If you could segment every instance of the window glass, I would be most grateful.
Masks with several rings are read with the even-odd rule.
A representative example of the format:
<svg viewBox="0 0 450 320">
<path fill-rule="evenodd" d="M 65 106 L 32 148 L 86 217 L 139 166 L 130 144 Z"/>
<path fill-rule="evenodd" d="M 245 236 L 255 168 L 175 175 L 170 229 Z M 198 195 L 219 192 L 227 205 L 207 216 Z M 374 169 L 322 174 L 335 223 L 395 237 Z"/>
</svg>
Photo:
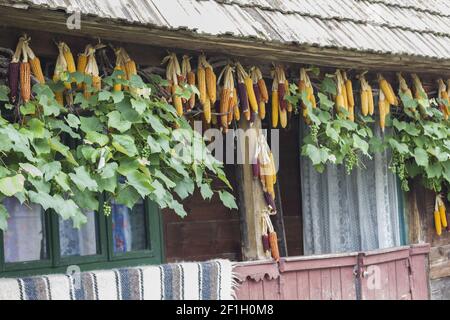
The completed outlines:
<svg viewBox="0 0 450 320">
<path fill-rule="evenodd" d="M 8 229 L 4 233 L 4 254 L 6 263 L 19 262 L 42 260 L 48 258 L 47 252 L 45 223 L 42 209 L 39 205 L 33 204 L 22 204 L 15 198 L 6 198 L 3 202 L 8 211 L 10 216 L 8 220 Z"/>
<path fill-rule="evenodd" d="M 97 237 L 98 231 L 97 227 L 96 214 L 94 211 L 85 212 L 87 219 L 87 223 L 85 224 L 79 229 L 74 228 L 73 226 L 72 219 L 64 220 L 59 216 L 59 227 L 60 249 L 61 256 L 83 256 L 94 255 L 98 253 L 97 248 Z"/>
<path fill-rule="evenodd" d="M 145 207 L 143 201 L 138 202 L 131 210 L 124 205 L 118 204 L 113 201 L 111 204 L 112 216 L 112 228 L 114 252 L 119 253 L 148 249 L 146 245 L 146 238 L 147 238 L 145 230 L 146 225 L 145 216 Z"/>
</svg>

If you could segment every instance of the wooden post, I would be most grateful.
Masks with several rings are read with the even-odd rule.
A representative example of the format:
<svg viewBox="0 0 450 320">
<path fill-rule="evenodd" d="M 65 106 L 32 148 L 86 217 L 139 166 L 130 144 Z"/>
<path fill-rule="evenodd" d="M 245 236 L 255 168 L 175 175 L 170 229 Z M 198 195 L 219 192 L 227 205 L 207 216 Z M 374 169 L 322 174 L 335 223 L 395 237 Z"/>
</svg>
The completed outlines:
<svg viewBox="0 0 450 320">
<path fill-rule="evenodd" d="M 259 179 L 254 179 L 252 169 L 251 162 L 248 156 L 251 149 L 253 153 L 257 135 L 253 134 L 248 134 L 249 139 L 238 139 L 237 144 L 237 149 L 243 156 L 243 164 L 237 164 L 237 177 L 239 204 L 239 211 L 241 219 L 241 230 L 242 252 L 243 260 L 256 260 L 267 259 L 262 246 L 262 220 L 261 215 L 266 206 L 262 187 Z M 261 129 L 261 120 L 257 117 L 252 127 L 244 118 L 240 122 L 240 128 L 245 131 L 255 128 Z"/>
</svg>

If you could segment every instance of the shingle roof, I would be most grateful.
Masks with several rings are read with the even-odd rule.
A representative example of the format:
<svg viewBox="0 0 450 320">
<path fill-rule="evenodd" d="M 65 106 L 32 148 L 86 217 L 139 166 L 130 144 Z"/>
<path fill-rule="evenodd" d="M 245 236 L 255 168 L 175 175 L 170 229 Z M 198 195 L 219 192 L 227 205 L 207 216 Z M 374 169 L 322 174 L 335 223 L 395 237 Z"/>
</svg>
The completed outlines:
<svg viewBox="0 0 450 320">
<path fill-rule="evenodd" d="M 270 0 L 105 0 L 0 0 L 0 5 L 15 5 L 24 4 L 33 8 L 63 9 L 67 12 L 79 11 L 86 15 L 122 22 L 174 30 L 188 30 L 199 35 L 230 36 L 239 39 L 252 39 L 269 43 L 296 44 L 326 48 L 336 48 L 356 51 L 450 60 L 450 1 L 442 0 Z"/>
</svg>

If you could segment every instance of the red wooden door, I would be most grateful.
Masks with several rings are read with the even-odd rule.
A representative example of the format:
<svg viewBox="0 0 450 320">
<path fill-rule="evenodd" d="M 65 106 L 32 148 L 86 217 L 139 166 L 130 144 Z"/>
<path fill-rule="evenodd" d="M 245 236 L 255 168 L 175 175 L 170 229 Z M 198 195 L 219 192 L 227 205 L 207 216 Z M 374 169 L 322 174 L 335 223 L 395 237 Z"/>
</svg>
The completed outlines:
<svg viewBox="0 0 450 320">
<path fill-rule="evenodd" d="M 401 247 L 358 253 L 353 253 L 282 258 L 278 264 L 272 261 L 246 262 L 236 264 L 235 271 L 241 284 L 236 293 L 238 299 L 274 299 L 297 300 L 311 299 L 318 300 L 393 299 L 397 300 L 406 299 L 428 299 L 428 276 L 426 268 L 429 245 L 416 245 L 409 247 Z"/>
</svg>

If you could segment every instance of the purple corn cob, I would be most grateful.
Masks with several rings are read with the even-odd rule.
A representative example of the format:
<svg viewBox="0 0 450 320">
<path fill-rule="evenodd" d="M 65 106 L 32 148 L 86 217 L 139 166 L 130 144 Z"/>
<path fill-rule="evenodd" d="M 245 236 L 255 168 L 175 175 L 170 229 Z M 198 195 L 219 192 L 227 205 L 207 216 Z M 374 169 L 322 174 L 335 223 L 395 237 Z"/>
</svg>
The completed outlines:
<svg viewBox="0 0 450 320">
<path fill-rule="evenodd" d="M 244 83 L 242 83 L 238 82 L 238 93 L 241 107 L 243 112 L 247 111 L 249 107 L 249 104 L 247 91 Z"/>
<path fill-rule="evenodd" d="M 270 251 L 270 247 L 269 236 L 267 234 L 263 234 L 265 235 L 262 235 L 262 239 L 263 249 L 265 251 Z"/>
<path fill-rule="evenodd" d="M 275 212 L 276 210 L 276 206 L 273 198 L 271 194 L 267 192 L 264 192 L 264 197 L 266 201 L 266 204 L 271 207 Z"/>
<path fill-rule="evenodd" d="M 20 70 L 20 63 L 12 62 L 9 65 L 8 77 L 9 83 L 10 93 L 11 103 L 15 103 L 18 97 L 19 80 Z"/>
<path fill-rule="evenodd" d="M 253 87 L 255 95 L 258 105 L 259 107 L 261 100 L 261 94 L 258 84 L 253 84 Z"/>
</svg>

